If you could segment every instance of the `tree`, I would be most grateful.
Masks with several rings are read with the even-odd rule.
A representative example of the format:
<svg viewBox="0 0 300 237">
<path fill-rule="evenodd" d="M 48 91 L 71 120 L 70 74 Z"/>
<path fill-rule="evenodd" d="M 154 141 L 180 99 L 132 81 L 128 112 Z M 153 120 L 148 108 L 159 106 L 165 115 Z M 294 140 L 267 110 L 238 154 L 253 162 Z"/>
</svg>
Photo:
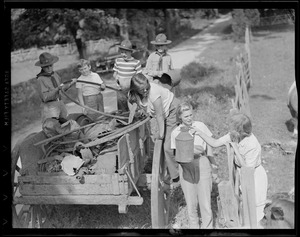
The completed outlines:
<svg viewBox="0 0 300 237">
<path fill-rule="evenodd" d="M 69 9 L 27 9 L 17 15 L 12 21 L 12 50 L 16 50 L 22 48 L 29 48 L 33 46 L 41 47 L 47 45 L 51 45 L 59 43 L 75 42 L 78 49 L 79 54 L 81 58 L 85 57 L 84 52 L 84 43 L 86 40 L 95 39 L 108 35 L 115 35 L 116 29 L 109 23 L 108 18 L 103 10 L 97 9 Z"/>
<path fill-rule="evenodd" d="M 258 10 L 259 9 L 234 9 L 232 13 L 233 18 L 232 25 L 233 33 L 233 37 L 235 41 L 239 41 L 244 40 L 245 32 L 245 30 L 247 26 L 250 28 L 251 28 L 251 26 L 259 24 L 260 14 Z"/>
<path fill-rule="evenodd" d="M 165 33 L 171 39 L 181 31 L 180 19 L 184 18 L 187 19 L 191 17 L 199 10 L 189 9 L 120 9 L 122 8 L 111 9 L 107 8 L 103 9 L 81 9 L 64 8 L 60 9 L 21 9 L 12 13 L 12 50 L 16 50 L 22 48 L 41 47 L 47 45 L 75 42 L 81 59 L 85 57 L 84 49 L 86 40 L 96 40 L 101 38 L 126 39 L 134 40 L 137 39 L 141 41 L 151 50 L 153 46 L 150 42 L 155 39 L 155 35 L 159 33 Z"/>
</svg>

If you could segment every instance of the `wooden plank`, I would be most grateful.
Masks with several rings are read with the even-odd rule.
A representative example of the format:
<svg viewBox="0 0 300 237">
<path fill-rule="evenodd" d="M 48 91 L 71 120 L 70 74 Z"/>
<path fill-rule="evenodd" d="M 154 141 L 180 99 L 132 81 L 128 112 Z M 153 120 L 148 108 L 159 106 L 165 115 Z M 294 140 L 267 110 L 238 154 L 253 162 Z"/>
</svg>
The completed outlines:
<svg viewBox="0 0 300 237">
<path fill-rule="evenodd" d="M 256 201 L 255 203 L 256 198 L 255 193 L 254 172 L 254 168 L 248 167 L 243 167 L 240 169 L 241 181 L 242 196 L 243 204 L 243 219 L 244 221 L 243 226 L 247 228 L 256 228 L 257 226 Z"/>
<path fill-rule="evenodd" d="M 59 172 L 37 172 L 37 176 L 48 176 L 46 177 L 53 176 L 68 176 L 65 172 L 61 171 Z"/>
<path fill-rule="evenodd" d="M 106 153 L 97 157 L 97 162 L 91 167 L 93 171 L 97 174 L 109 174 L 111 175 L 115 173 L 117 169 L 116 164 L 117 160 L 116 155 L 117 157 L 117 152 L 108 152 Z"/>
<path fill-rule="evenodd" d="M 228 144 L 226 144 L 227 152 L 228 161 L 228 165 L 229 181 L 231 182 L 232 186 L 233 188 L 234 186 L 233 170 L 234 168 L 234 154 L 232 149 L 230 145 Z"/>
<path fill-rule="evenodd" d="M 116 195 L 120 194 L 119 185 L 119 183 L 118 174 L 113 174 L 111 177 L 111 178 L 112 194 Z"/>
<path fill-rule="evenodd" d="M 46 196 L 29 196 L 15 197 L 13 201 L 14 204 L 26 204 L 30 205 L 49 204 L 53 204 L 60 205 L 60 204 L 73 205 L 117 205 L 120 203 L 125 203 L 128 205 L 141 205 L 143 202 L 143 198 L 138 196 L 116 195 L 118 196 L 110 195 L 62 195 L 58 196 L 52 195 Z"/>
<path fill-rule="evenodd" d="M 119 139 L 117 144 L 118 150 L 118 169 L 123 168 L 125 164 L 129 162 L 129 156 L 128 147 L 126 139 L 126 134 Z"/>
<path fill-rule="evenodd" d="M 128 185 L 127 180 L 127 176 L 125 175 L 119 175 L 118 178 L 118 182 L 119 186 L 120 194 L 127 194 L 126 191 L 125 186 L 126 186 Z M 126 177 L 126 181 L 125 179 Z"/>
<path fill-rule="evenodd" d="M 136 149 L 136 147 L 140 146 L 139 145 L 139 141 L 138 143 L 139 137 L 139 127 L 133 130 L 128 133 L 129 137 L 128 135 L 129 142 L 130 140 L 129 144 L 132 151 Z"/>
<path fill-rule="evenodd" d="M 76 176 L 70 176 L 66 175 L 64 176 L 20 176 L 19 175 L 18 180 L 20 183 L 41 184 L 78 184 L 78 179 L 76 179 Z M 84 175 L 85 180 L 85 184 L 107 184 L 111 183 L 111 175 L 109 174 L 102 174 L 98 175 Z"/>
<path fill-rule="evenodd" d="M 80 184 L 78 180 L 78 184 L 55 185 L 47 185 L 25 184 L 21 184 L 19 190 L 21 195 L 28 196 L 34 196 L 61 195 L 69 195 L 67 194 L 78 195 L 82 194 L 89 195 L 93 195 L 112 194 L 113 192 L 112 188 L 113 188 L 111 184 Z"/>
<path fill-rule="evenodd" d="M 144 123 L 143 125 L 139 127 L 139 138 L 145 139 L 147 134 L 146 133 L 146 126 Z"/>
<path fill-rule="evenodd" d="M 218 185 L 219 194 L 222 210 L 223 216 L 226 222 L 226 226 L 229 228 L 236 227 L 240 227 L 239 215 L 238 210 L 238 202 L 236 197 L 235 197 L 233 188 L 231 183 L 232 182 L 223 180 Z"/>
<path fill-rule="evenodd" d="M 245 109 L 247 115 L 251 118 L 250 107 L 249 102 L 249 98 L 245 82 L 243 80 L 242 85 L 242 89 L 244 93 L 242 94 L 244 94 L 244 98 L 243 99 L 245 103 L 244 105 Z"/>
</svg>

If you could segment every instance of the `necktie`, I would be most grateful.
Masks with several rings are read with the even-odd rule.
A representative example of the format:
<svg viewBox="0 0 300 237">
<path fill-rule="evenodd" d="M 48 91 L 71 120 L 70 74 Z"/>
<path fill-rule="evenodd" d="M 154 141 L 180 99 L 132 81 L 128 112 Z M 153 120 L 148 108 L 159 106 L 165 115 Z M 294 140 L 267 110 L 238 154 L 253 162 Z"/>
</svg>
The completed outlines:
<svg viewBox="0 0 300 237">
<path fill-rule="evenodd" d="M 55 88 L 59 87 L 58 86 L 58 85 L 54 77 L 52 76 L 51 75 L 51 80 L 54 87 Z"/>
<path fill-rule="evenodd" d="M 163 56 L 166 54 L 161 54 L 157 52 L 155 52 L 159 55 L 160 59 L 159 57 L 158 68 L 159 69 L 157 70 L 162 71 L 162 64 Z"/>
<path fill-rule="evenodd" d="M 58 86 L 58 85 L 54 77 L 52 76 L 50 77 L 54 88 L 57 88 Z M 60 93 L 58 96 L 59 100 L 60 98 Z"/>
</svg>

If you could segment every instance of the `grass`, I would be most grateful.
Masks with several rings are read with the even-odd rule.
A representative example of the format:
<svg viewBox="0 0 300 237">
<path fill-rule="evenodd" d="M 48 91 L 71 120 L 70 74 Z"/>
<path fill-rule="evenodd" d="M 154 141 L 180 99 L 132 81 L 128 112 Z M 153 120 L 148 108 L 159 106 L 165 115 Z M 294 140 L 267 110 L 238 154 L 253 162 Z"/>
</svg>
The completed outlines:
<svg viewBox="0 0 300 237">
<path fill-rule="evenodd" d="M 281 117 L 290 117 L 288 114 L 281 116 L 276 112 L 280 109 L 280 101 L 286 101 L 285 94 L 282 93 L 282 85 L 286 85 L 287 90 L 292 81 L 291 79 L 286 81 L 279 75 L 286 75 L 286 77 L 293 78 L 294 67 L 293 50 L 293 40 L 294 34 L 293 27 L 286 25 L 284 26 L 280 25 L 276 27 L 258 29 L 252 34 L 256 37 L 251 44 L 253 68 L 253 76 L 255 87 L 250 89 L 250 104 L 254 119 L 254 133 L 262 143 L 261 146 L 266 141 L 272 141 L 274 137 L 281 136 L 281 140 L 290 139 L 284 136 L 288 131 L 285 127 Z M 195 110 L 194 119 L 204 122 L 209 128 L 216 138 L 225 135 L 228 131 L 228 126 L 227 119 L 229 114 L 229 110 L 232 108 L 230 100 L 234 95 L 235 74 L 237 76 L 237 68 L 235 65 L 235 59 L 243 50 L 244 45 L 240 43 L 233 43 L 229 37 L 223 37 L 223 39 L 210 45 L 203 53 L 199 63 L 204 62 L 208 65 L 213 65 L 217 72 L 198 80 L 197 84 L 184 79 L 176 90 L 176 94 L 183 100 L 187 100 L 191 102 Z M 267 171 L 269 183 L 268 194 L 268 198 L 277 193 L 290 191 L 294 184 L 294 175 L 293 171 L 295 155 L 283 155 L 279 148 L 274 148 L 268 151 L 263 148 L 262 155 L 263 165 Z M 179 212 L 174 216 L 172 216 L 172 223 L 182 228 L 187 228 L 187 212 L 184 200 L 182 200 L 182 192 L 178 191 L 175 195 L 173 205 L 179 207 Z M 226 147 L 214 149 L 215 158 L 219 166 L 219 177 L 223 180 L 228 180 L 227 156 Z M 266 108 L 262 106 L 265 102 L 252 99 L 257 97 L 251 97 L 251 93 L 255 94 L 257 93 L 270 94 L 275 93 L 277 94 L 269 97 L 273 99 L 268 103 L 274 103 L 274 107 Z M 212 193 L 212 208 L 214 219 L 214 227 L 216 223 L 217 208 L 216 199 L 218 195 L 218 190 L 215 184 Z M 267 75 L 262 78 L 263 82 L 259 85 L 258 78 L 262 75 Z M 270 130 L 267 125 L 271 123 L 275 128 Z M 196 65 L 196 61 L 192 64 Z"/>
</svg>

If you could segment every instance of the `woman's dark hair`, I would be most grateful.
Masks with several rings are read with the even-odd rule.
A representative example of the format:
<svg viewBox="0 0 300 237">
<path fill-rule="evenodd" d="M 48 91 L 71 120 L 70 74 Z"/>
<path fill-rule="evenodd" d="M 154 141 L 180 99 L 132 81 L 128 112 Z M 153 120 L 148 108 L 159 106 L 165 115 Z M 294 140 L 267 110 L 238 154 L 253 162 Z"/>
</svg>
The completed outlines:
<svg viewBox="0 0 300 237">
<path fill-rule="evenodd" d="M 150 85 L 148 79 L 141 73 L 137 73 L 139 74 L 135 74 L 131 79 L 131 81 L 130 90 L 136 92 L 137 92 L 141 90 L 150 88 Z"/>
</svg>

